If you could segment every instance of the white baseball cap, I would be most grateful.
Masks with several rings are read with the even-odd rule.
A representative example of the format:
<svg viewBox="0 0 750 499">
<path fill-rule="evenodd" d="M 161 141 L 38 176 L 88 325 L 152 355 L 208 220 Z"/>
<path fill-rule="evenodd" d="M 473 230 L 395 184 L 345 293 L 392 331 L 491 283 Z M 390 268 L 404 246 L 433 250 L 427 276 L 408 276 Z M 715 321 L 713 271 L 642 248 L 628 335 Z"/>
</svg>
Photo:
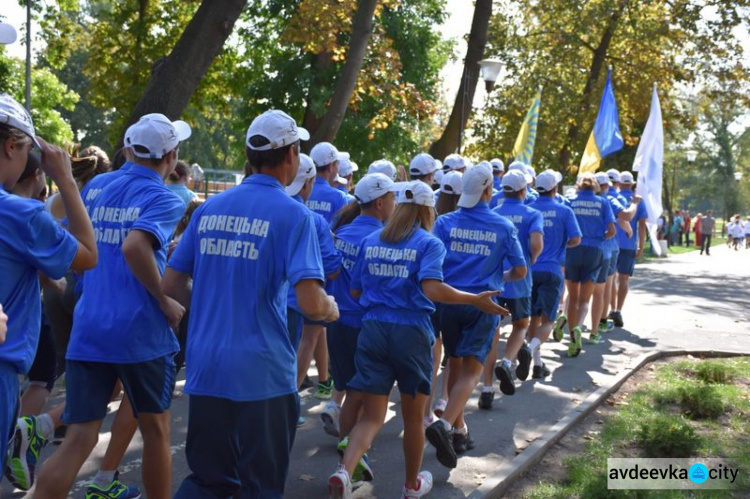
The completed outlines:
<svg viewBox="0 0 750 499">
<path fill-rule="evenodd" d="M 434 182 L 439 185 L 441 184 L 445 174 L 442 169 L 438 169 L 435 173 L 434 178 Z"/>
<path fill-rule="evenodd" d="M 535 170 L 532 166 L 528 165 L 525 165 L 525 170 L 528 175 L 533 179 L 536 178 L 536 174 Z"/>
<path fill-rule="evenodd" d="M 400 204 L 414 204 L 431 207 L 435 207 L 435 197 L 433 192 L 427 184 L 421 181 L 417 180 L 404 183 L 398 192 L 396 201 Z"/>
<path fill-rule="evenodd" d="M 632 173 L 628 171 L 625 171 L 620 174 L 620 183 L 630 185 L 634 183 L 634 178 Z"/>
<path fill-rule="evenodd" d="M 429 175 L 437 170 L 437 165 L 435 159 L 430 155 L 426 153 L 417 154 L 411 161 L 409 168 L 410 175 L 416 175 L 420 176 Z"/>
<path fill-rule="evenodd" d="M 493 173 L 496 173 L 504 171 L 504 164 L 501 160 L 497 158 L 494 158 L 490 160 L 490 165 L 491 163 Z"/>
<path fill-rule="evenodd" d="M 451 171 L 443 175 L 440 185 L 440 192 L 449 194 L 460 195 L 462 194 L 462 181 L 463 173 L 456 171 Z"/>
<path fill-rule="evenodd" d="M 493 186 L 493 177 L 490 165 L 483 165 L 481 164 L 467 170 L 462 177 L 462 192 L 458 202 L 458 206 L 468 208 L 474 207 L 479 202 L 482 195 L 487 188 Z"/>
<path fill-rule="evenodd" d="M 521 172 L 524 176 L 527 184 L 532 183 L 533 179 L 526 169 L 526 165 L 519 161 L 515 161 L 510 164 L 508 168 L 508 172 L 513 171 L 517 171 Z"/>
<path fill-rule="evenodd" d="M 525 189 L 528 183 L 528 174 L 516 169 L 514 169 L 509 171 L 503 176 L 501 185 L 502 185 L 504 191 L 509 192 L 516 192 Z"/>
<path fill-rule="evenodd" d="M 605 172 L 596 172 L 594 176 L 599 185 L 605 185 L 610 183 L 610 179 L 609 175 Z"/>
<path fill-rule="evenodd" d="M 549 171 L 552 172 L 555 177 L 558 184 L 563 181 L 563 174 L 555 170 L 553 170 L 549 169 L 545 171 Z"/>
<path fill-rule="evenodd" d="M 384 159 L 380 159 L 375 161 L 371 163 L 368 169 L 368 174 L 375 173 L 381 173 L 395 180 L 397 174 L 397 170 L 394 164 L 389 161 Z"/>
<path fill-rule="evenodd" d="M 444 160 L 444 165 L 452 170 L 464 169 L 468 166 L 466 161 L 463 157 L 458 154 L 453 153 L 447 156 Z"/>
<path fill-rule="evenodd" d="M 15 28 L 11 25 L 0 21 L 0 44 L 10 44 L 15 42 L 17 38 L 17 32 Z"/>
<path fill-rule="evenodd" d="M 346 177 L 353 173 L 354 171 L 358 171 L 358 166 L 351 159 L 349 153 L 341 152 L 339 158 L 339 177 Z"/>
<path fill-rule="evenodd" d="M 552 191 L 559 182 L 556 176 L 554 171 L 550 170 L 542 171 L 536 178 L 535 185 L 536 189 L 540 192 L 548 192 Z"/>
<path fill-rule="evenodd" d="M 399 192 L 403 184 L 394 182 L 390 177 L 382 173 L 369 173 L 361 178 L 355 187 L 354 191 L 354 195 L 357 201 L 360 205 L 369 203 L 383 196 L 389 192 Z"/>
<path fill-rule="evenodd" d="M 621 175 L 619 171 L 615 169 L 611 169 L 606 172 L 611 182 L 615 183 L 619 183 L 621 178 Z"/>
<path fill-rule="evenodd" d="M 291 184 L 285 187 L 286 192 L 291 196 L 297 195 L 302 189 L 306 181 L 316 176 L 316 170 L 312 160 L 307 154 L 300 153 L 300 161 L 296 177 Z"/>
<path fill-rule="evenodd" d="M 180 120 L 172 121 L 162 114 L 158 113 L 151 113 L 141 117 L 138 122 L 131 126 L 126 133 L 124 145 L 131 148 L 134 156 L 141 158 L 160 159 L 178 147 L 180 143 L 191 136 L 191 127 L 185 122 Z"/>
<path fill-rule="evenodd" d="M 259 151 L 276 149 L 287 146 L 296 142 L 309 140 L 310 136 L 308 131 L 302 127 L 298 127 L 294 119 L 282 111 L 278 110 L 269 110 L 254 119 L 247 131 L 246 138 L 246 144 L 250 149 Z M 252 136 L 260 136 L 266 138 L 270 143 L 256 147 L 251 145 L 250 140 Z"/>
<path fill-rule="evenodd" d="M 30 137 L 35 146 L 41 148 L 39 142 L 37 141 L 32 119 L 27 110 L 10 95 L 4 93 L 0 95 L 0 122 L 12 127 L 20 130 Z"/>
<path fill-rule="evenodd" d="M 318 168 L 323 168 L 337 161 L 341 161 L 343 159 L 348 159 L 349 155 L 340 153 L 334 145 L 328 142 L 320 142 L 314 146 L 310 152 L 310 155 L 317 169 Z"/>
</svg>

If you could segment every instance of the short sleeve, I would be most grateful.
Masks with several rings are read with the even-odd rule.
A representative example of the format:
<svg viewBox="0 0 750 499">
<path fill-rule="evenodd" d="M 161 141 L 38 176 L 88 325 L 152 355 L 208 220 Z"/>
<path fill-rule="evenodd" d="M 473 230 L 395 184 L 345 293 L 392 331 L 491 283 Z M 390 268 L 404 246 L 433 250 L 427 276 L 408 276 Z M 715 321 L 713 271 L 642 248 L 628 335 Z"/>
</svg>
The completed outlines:
<svg viewBox="0 0 750 499">
<path fill-rule="evenodd" d="M 642 219 L 647 219 L 648 215 L 647 210 L 645 204 L 641 202 L 638 206 L 636 210 L 636 215 L 635 219 L 638 221 Z"/>
<path fill-rule="evenodd" d="M 24 247 L 19 249 L 28 263 L 51 278 L 56 279 L 62 278 L 70 267 L 78 251 L 79 244 L 76 238 L 62 228 L 43 208 L 42 204 L 35 210 L 25 226 L 26 232 L 23 239 Z"/>
<path fill-rule="evenodd" d="M 306 279 L 313 279 L 325 282 L 320 246 L 312 214 L 306 212 L 293 228 L 288 241 L 284 241 L 286 248 L 285 263 L 287 278 L 292 287 L 300 281 Z"/>
<path fill-rule="evenodd" d="M 611 223 L 615 223 L 615 218 L 612 209 L 608 200 L 604 199 L 602 205 L 603 218 L 605 225 Z"/>
<path fill-rule="evenodd" d="M 625 207 L 614 197 L 608 197 L 609 204 L 610 204 L 613 215 L 616 217 L 623 211 L 625 210 Z"/>
<path fill-rule="evenodd" d="M 131 228 L 131 230 L 140 230 L 152 234 L 157 241 L 158 249 L 166 247 L 175 229 L 178 222 L 183 215 L 185 210 L 185 206 L 182 200 L 170 193 L 170 195 L 161 195 L 155 198 L 147 204 Z"/>
<path fill-rule="evenodd" d="M 530 217 L 529 230 L 529 234 L 536 233 L 542 233 L 542 235 L 544 231 L 544 227 L 543 218 L 541 212 L 537 210 L 533 210 Z"/>
<path fill-rule="evenodd" d="M 195 258 L 195 253 L 197 233 L 196 232 L 201 216 L 203 205 L 194 212 L 188 225 L 183 235 L 168 262 L 168 266 L 181 273 L 191 275 L 193 274 Z"/>
<path fill-rule="evenodd" d="M 329 229 L 329 225 L 322 216 L 313 213 L 317 232 L 324 273 L 326 275 L 334 274 L 340 269 L 342 258 L 340 253 L 334 248 L 333 236 Z"/>
<path fill-rule="evenodd" d="M 350 288 L 357 291 L 362 290 L 362 279 L 364 270 L 364 266 L 365 244 L 366 238 L 361 244 L 360 249 L 356 258 L 354 266 L 351 273 L 351 277 Z"/>
<path fill-rule="evenodd" d="M 432 234 L 441 241 L 444 245 L 450 242 L 446 236 L 444 228 L 445 224 L 445 218 L 439 217 L 436 221 L 433 229 Z"/>
<path fill-rule="evenodd" d="M 581 237 L 582 233 L 579 225 L 574 213 L 571 209 L 565 209 L 565 216 L 564 220 L 566 232 L 566 236 L 568 240 L 577 237 Z"/>
<path fill-rule="evenodd" d="M 518 232 L 514 229 L 513 231 L 509 231 L 506 244 L 506 260 L 512 267 L 521 266 L 526 266 L 526 261 L 524 257 L 523 250 L 518 237 Z"/>
<path fill-rule="evenodd" d="M 429 279 L 433 279 L 443 281 L 443 273 L 442 269 L 446 251 L 442 242 L 438 239 L 430 236 L 425 245 L 424 252 L 419 261 L 419 267 L 417 277 L 419 282 Z"/>
</svg>

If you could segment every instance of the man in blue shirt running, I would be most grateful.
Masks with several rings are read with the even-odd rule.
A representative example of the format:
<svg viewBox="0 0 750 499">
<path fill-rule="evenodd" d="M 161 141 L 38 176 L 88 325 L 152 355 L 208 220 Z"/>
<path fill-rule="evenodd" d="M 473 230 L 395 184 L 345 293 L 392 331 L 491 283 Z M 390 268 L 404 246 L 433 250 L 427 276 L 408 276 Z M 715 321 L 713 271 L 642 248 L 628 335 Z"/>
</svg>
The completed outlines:
<svg viewBox="0 0 750 499">
<path fill-rule="evenodd" d="M 502 178 L 505 172 L 504 164 L 501 160 L 497 158 L 490 159 L 490 164 L 492 168 L 493 178 L 493 188 L 497 191 L 503 190 L 501 184 Z"/>
<path fill-rule="evenodd" d="M 246 156 L 255 173 L 239 185 L 211 198 L 198 208 L 172 257 L 163 282 L 163 291 L 191 309 L 186 362 L 188 367 L 185 391 L 190 394 L 186 456 L 191 472 L 175 495 L 176 499 L 216 497 L 282 497 L 299 413 L 295 352 L 286 325 L 286 298 L 289 285 L 294 287 L 301 312 L 312 320 L 337 321 L 339 311 L 333 298 L 325 294 L 323 266 L 314 221 L 308 209 L 285 192 L 284 187 L 295 179 L 299 163 L 299 143 L 310 135 L 283 112 L 273 109 L 254 119 L 246 134 Z"/>
<path fill-rule="evenodd" d="M 311 151 L 310 156 L 315 164 L 317 176 L 312 194 L 306 203 L 308 208 L 324 217 L 329 225 L 338 211 L 352 201 L 353 197 L 331 186 L 337 177 L 339 172 L 338 165 L 342 156 L 334 146 L 327 142 L 322 142 L 315 145 Z"/>
</svg>

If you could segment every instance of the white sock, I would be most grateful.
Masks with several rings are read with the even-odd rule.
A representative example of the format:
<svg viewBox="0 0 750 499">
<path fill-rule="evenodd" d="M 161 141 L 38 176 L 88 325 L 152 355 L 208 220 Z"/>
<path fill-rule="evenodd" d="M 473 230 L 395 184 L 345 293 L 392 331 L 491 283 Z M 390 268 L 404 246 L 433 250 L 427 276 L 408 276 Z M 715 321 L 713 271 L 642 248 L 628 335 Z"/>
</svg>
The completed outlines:
<svg viewBox="0 0 750 499">
<path fill-rule="evenodd" d="M 93 484 L 98 486 L 102 488 L 106 488 L 114 481 L 114 477 L 116 472 L 116 470 L 109 471 L 99 470 L 93 480 Z"/>
<path fill-rule="evenodd" d="M 541 343 L 539 339 L 535 337 L 533 338 L 532 338 L 529 344 L 529 347 L 532 351 L 533 352 L 540 348 L 539 347 Z"/>
<path fill-rule="evenodd" d="M 468 427 L 469 426 L 465 425 L 461 428 L 454 428 L 454 432 L 457 434 L 461 435 L 465 435 L 468 434 Z"/>
<path fill-rule="evenodd" d="M 504 358 L 503 357 L 502 362 L 503 364 L 509 367 L 512 367 L 512 363 L 510 359 Z"/>
<path fill-rule="evenodd" d="M 442 418 L 441 418 L 438 420 L 442 423 L 446 430 L 450 431 L 452 427 L 452 426 L 449 422 Z"/>
<path fill-rule="evenodd" d="M 494 387 L 491 385 L 485 385 L 484 387 L 483 385 L 482 392 L 485 393 L 492 392 L 494 391 Z"/>
<path fill-rule="evenodd" d="M 49 414 L 45 413 L 36 417 L 38 427 L 40 432 L 44 439 L 51 440 L 54 436 L 54 430 L 55 432 L 54 424 Z"/>
<path fill-rule="evenodd" d="M 543 363 L 541 358 L 541 354 L 540 349 L 535 349 L 533 352 L 533 361 L 535 366 L 541 366 Z"/>
</svg>

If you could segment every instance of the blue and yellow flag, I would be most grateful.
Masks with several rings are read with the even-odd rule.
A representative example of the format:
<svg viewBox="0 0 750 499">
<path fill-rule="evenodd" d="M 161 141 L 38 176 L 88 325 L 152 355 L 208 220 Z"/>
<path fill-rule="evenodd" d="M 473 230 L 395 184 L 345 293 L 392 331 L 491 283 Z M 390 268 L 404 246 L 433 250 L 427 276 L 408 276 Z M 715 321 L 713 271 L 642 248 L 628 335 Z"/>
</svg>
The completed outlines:
<svg viewBox="0 0 750 499">
<path fill-rule="evenodd" d="M 580 164 L 579 173 L 594 172 L 600 167 L 601 159 L 623 148 L 623 139 L 619 129 L 619 117 L 611 79 L 611 68 L 608 72 L 607 79 L 601 101 L 597 118 L 592 132 L 589 138 Z"/>
<path fill-rule="evenodd" d="M 516 160 L 528 165 L 532 165 L 532 159 L 534 150 L 540 106 L 542 88 L 540 87 L 527 113 L 516 140 L 513 150 L 513 155 Z"/>
</svg>

